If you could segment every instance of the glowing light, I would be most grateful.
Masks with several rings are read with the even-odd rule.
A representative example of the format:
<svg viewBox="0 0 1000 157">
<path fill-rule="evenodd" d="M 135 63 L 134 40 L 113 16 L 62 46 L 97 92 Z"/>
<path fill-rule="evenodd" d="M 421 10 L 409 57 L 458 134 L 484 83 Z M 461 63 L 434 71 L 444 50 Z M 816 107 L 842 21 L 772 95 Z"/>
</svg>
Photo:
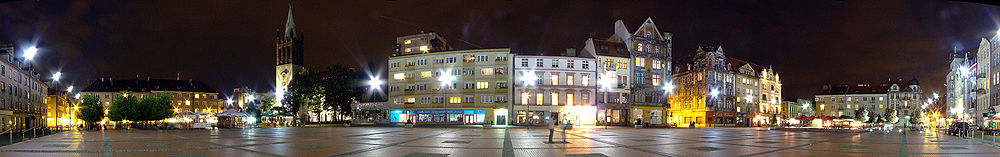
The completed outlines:
<svg viewBox="0 0 1000 157">
<path fill-rule="evenodd" d="M 712 89 L 710 93 L 709 94 L 713 97 L 715 97 L 719 95 L 719 91 L 716 89 Z"/>
<path fill-rule="evenodd" d="M 429 47 L 425 45 L 421 46 L 420 45 L 419 49 L 424 52 L 428 52 L 429 51 Z"/>
<path fill-rule="evenodd" d="M 599 78 L 598 82 L 602 87 L 603 88 L 609 89 L 614 82 L 612 81 L 615 81 L 611 78 L 615 75 L 613 73 L 609 72 L 608 73 L 603 75 L 603 77 Z"/>
<path fill-rule="evenodd" d="M 81 97 L 82 96 L 78 93 L 77 94 L 76 93 L 74 97 L 76 98 L 74 99 L 80 99 Z"/>
<path fill-rule="evenodd" d="M 26 60 L 32 60 L 35 55 L 37 54 L 38 50 L 36 47 L 32 46 L 25 50 L 23 56 Z"/>
<path fill-rule="evenodd" d="M 54 81 L 58 81 L 61 77 L 62 73 L 60 72 L 56 72 L 58 73 L 53 74 L 52 78 Z"/>
<path fill-rule="evenodd" d="M 255 101 L 255 96 L 253 95 L 249 95 L 247 99 L 250 101 Z"/>
<path fill-rule="evenodd" d="M 967 76 L 971 73 L 969 72 L 970 70 L 968 67 L 964 66 L 963 66 L 958 69 L 961 71 L 959 71 L 961 75 L 966 76 Z"/>
<path fill-rule="evenodd" d="M 672 83 L 673 82 L 667 82 L 664 86 L 664 90 L 669 93 L 673 93 L 671 92 L 673 91 L 675 87 Z"/>
<path fill-rule="evenodd" d="M 284 97 L 285 93 L 284 89 L 280 88 L 276 88 L 275 94 L 275 98 L 276 102 L 281 102 L 283 99 L 283 95 Z"/>
<path fill-rule="evenodd" d="M 377 89 L 379 89 L 382 84 L 383 84 L 382 80 L 372 77 L 368 82 L 368 86 L 369 84 L 370 88 Z"/>
<path fill-rule="evenodd" d="M 251 117 L 246 118 L 244 119 L 246 123 L 254 123 L 256 122 L 256 118 L 251 116 Z"/>
<path fill-rule="evenodd" d="M 449 74 L 452 72 L 448 71 L 445 71 L 447 72 L 443 72 L 444 75 L 441 76 L 437 79 L 441 82 L 441 86 L 446 86 L 450 84 L 457 79 L 456 78 L 456 77 Z"/>
<path fill-rule="evenodd" d="M 229 97 L 226 101 L 226 103 L 230 105 L 233 104 L 233 100 L 230 98 Z"/>
<path fill-rule="evenodd" d="M 534 71 L 527 71 L 521 78 L 521 80 L 524 82 L 525 86 L 529 86 L 534 85 L 534 84 L 538 78 Z"/>
<path fill-rule="evenodd" d="M 754 98 L 753 95 L 748 94 L 745 96 L 746 102 L 750 103 L 748 102 L 752 102 L 753 98 Z"/>
<path fill-rule="evenodd" d="M 67 92 L 72 92 L 72 91 L 74 87 L 75 86 L 70 86 L 67 88 Z"/>
<path fill-rule="evenodd" d="M 802 105 L 802 109 L 805 110 L 811 105 L 809 103 L 805 103 Z"/>
</svg>

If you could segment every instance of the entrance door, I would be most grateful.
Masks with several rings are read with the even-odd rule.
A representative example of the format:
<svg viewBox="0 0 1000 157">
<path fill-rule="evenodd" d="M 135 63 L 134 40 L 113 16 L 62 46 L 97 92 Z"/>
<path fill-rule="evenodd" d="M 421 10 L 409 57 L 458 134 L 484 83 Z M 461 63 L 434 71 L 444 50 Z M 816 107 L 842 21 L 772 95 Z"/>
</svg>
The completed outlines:
<svg viewBox="0 0 1000 157">
<path fill-rule="evenodd" d="M 506 115 L 497 115 L 496 118 L 495 125 L 506 125 Z"/>
</svg>

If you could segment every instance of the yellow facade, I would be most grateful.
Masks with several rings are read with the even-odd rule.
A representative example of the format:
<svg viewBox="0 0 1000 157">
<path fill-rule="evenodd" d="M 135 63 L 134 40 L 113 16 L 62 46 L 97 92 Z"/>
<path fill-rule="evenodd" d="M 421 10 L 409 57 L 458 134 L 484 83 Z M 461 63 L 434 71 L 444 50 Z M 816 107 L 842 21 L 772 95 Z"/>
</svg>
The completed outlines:
<svg viewBox="0 0 1000 157">
<path fill-rule="evenodd" d="M 73 114 L 75 105 L 74 100 L 69 99 L 65 92 L 57 92 L 53 93 L 50 93 L 45 100 L 45 114 L 46 126 L 50 128 L 59 128 L 59 126 L 63 126 L 65 128 L 73 127 L 76 121 Z"/>
</svg>

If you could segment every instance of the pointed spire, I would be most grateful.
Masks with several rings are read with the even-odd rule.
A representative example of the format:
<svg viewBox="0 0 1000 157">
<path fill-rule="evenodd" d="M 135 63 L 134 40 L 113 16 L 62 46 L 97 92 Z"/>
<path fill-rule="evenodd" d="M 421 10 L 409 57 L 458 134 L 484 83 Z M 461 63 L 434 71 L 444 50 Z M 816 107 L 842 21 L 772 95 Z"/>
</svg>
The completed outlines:
<svg viewBox="0 0 1000 157">
<path fill-rule="evenodd" d="M 295 29 L 295 24 L 293 18 L 292 10 L 291 9 L 291 5 L 289 4 L 288 14 L 286 23 L 284 37 L 297 37 L 297 32 Z"/>
<path fill-rule="evenodd" d="M 717 51 L 722 52 L 724 52 L 722 46 L 720 45 L 717 49 Z"/>
</svg>

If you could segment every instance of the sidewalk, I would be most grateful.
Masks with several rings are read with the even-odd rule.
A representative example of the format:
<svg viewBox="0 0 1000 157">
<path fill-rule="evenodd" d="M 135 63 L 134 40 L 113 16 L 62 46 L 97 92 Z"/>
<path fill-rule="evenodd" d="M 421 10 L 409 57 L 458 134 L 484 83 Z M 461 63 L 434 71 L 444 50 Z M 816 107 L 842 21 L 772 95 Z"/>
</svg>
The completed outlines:
<svg viewBox="0 0 1000 157">
<path fill-rule="evenodd" d="M 47 136 L 53 134 L 58 133 L 61 131 L 56 131 L 54 132 L 50 132 L 46 133 L 40 132 L 36 132 L 33 136 L 32 132 L 15 132 L 11 134 L 0 134 L 0 147 L 9 145 L 27 140 L 30 140 L 35 138 Z"/>
</svg>

